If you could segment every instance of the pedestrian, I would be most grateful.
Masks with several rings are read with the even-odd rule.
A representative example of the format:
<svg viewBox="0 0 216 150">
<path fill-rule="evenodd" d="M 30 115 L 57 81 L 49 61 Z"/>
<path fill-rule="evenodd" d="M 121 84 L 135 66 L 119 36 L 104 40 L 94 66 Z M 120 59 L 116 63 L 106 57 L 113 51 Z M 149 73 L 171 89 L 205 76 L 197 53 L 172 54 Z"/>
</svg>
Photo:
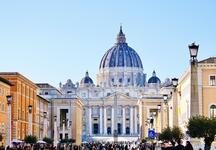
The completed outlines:
<svg viewBox="0 0 216 150">
<path fill-rule="evenodd" d="M 182 145 L 182 141 L 183 140 L 179 139 L 177 141 L 178 144 L 175 148 L 175 150 L 186 150 L 184 146 Z"/>
<path fill-rule="evenodd" d="M 188 141 L 186 141 L 186 144 L 185 149 L 188 150 L 193 150 L 193 148 L 192 144 Z"/>
</svg>

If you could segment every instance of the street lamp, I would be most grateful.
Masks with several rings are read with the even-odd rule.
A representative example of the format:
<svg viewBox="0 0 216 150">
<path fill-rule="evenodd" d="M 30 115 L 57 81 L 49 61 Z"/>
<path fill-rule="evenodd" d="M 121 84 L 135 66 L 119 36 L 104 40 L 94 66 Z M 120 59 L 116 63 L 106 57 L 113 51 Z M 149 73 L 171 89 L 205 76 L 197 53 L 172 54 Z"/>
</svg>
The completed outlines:
<svg viewBox="0 0 216 150">
<path fill-rule="evenodd" d="M 191 116 L 195 116 L 200 114 L 200 109 L 199 107 L 200 105 L 198 91 L 198 68 L 197 57 L 199 46 L 200 45 L 195 45 L 195 43 L 192 43 L 192 44 L 188 46 L 190 52 L 190 56 L 191 60 L 190 58 L 191 65 L 190 63 L 191 80 L 190 78 L 191 81 L 190 85 L 191 90 L 190 91 L 191 97 L 190 108 L 191 106 L 190 110 Z"/>
<path fill-rule="evenodd" d="M 6 147 L 9 146 L 10 146 L 11 142 L 11 104 L 12 96 L 11 95 L 7 95 L 6 97 L 8 106 L 7 107 L 7 126 L 6 141 Z"/>
<path fill-rule="evenodd" d="M 159 105 L 157 105 L 158 112 L 160 112 L 161 108 L 161 107 L 160 103 Z"/>
<path fill-rule="evenodd" d="M 176 88 L 178 84 L 178 78 L 172 78 L 172 85 Z"/>
<path fill-rule="evenodd" d="M 30 105 L 28 106 L 29 114 L 29 120 L 28 124 L 29 128 L 28 127 L 29 135 L 32 135 L 32 105 Z"/>
<path fill-rule="evenodd" d="M 199 45 L 196 45 L 194 41 L 192 44 L 188 45 L 190 53 L 191 61 L 193 63 L 197 61 L 197 57 L 196 59 L 198 53 Z"/>
<path fill-rule="evenodd" d="M 6 96 L 7 100 L 7 104 L 10 105 L 11 104 L 12 96 L 10 95 L 8 95 Z"/>
<path fill-rule="evenodd" d="M 164 103 L 167 104 L 168 99 L 168 95 L 166 94 L 164 94 L 163 97 Z"/>
<path fill-rule="evenodd" d="M 166 94 L 163 95 L 164 104 L 165 104 L 167 108 L 166 107 L 167 111 L 167 125 L 169 128 L 169 110 L 168 99 L 168 95 Z"/>
</svg>

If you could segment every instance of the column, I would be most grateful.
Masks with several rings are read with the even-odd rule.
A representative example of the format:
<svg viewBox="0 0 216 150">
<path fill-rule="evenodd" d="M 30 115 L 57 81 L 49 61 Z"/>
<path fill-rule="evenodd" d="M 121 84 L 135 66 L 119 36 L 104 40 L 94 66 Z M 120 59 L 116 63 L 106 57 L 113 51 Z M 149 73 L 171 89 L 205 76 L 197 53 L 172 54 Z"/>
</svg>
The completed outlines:
<svg viewBox="0 0 216 150">
<path fill-rule="evenodd" d="M 102 105 L 100 108 L 100 134 L 102 135 L 103 134 L 102 129 L 103 129 L 102 122 L 103 122 L 102 119 Z"/>
<path fill-rule="evenodd" d="M 130 134 L 133 134 L 134 133 L 133 122 L 133 107 L 131 105 L 130 110 Z"/>
<path fill-rule="evenodd" d="M 126 118 L 125 113 L 125 107 L 123 106 L 122 110 L 123 108 L 123 115 L 122 113 L 123 117 L 123 123 L 122 121 L 123 127 L 123 131 L 122 129 L 123 136 L 126 132 L 125 121 L 125 116 Z"/>
<path fill-rule="evenodd" d="M 134 131 L 135 129 L 134 133 L 137 134 L 137 120 L 138 122 L 137 117 L 137 107 L 135 105 L 134 110 Z"/>
<path fill-rule="evenodd" d="M 106 107 L 104 107 L 104 135 L 108 134 L 107 133 L 107 118 Z"/>
<path fill-rule="evenodd" d="M 92 135 L 92 126 L 91 113 L 91 107 L 89 107 L 89 117 L 88 115 L 89 119 L 88 117 L 89 124 L 88 122 L 89 126 L 89 135 Z"/>
<path fill-rule="evenodd" d="M 62 128 L 62 139 L 65 139 L 65 121 L 63 119 Z"/>
<path fill-rule="evenodd" d="M 57 135 L 57 116 L 54 116 L 54 142 L 53 140 L 54 144 L 53 142 L 54 147 L 57 147 L 58 142 Z"/>
<path fill-rule="evenodd" d="M 112 107 L 112 115 L 111 119 L 112 123 L 112 129 L 111 130 L 113 135 L 114 133 L 114 107 Z"/>
</svg>

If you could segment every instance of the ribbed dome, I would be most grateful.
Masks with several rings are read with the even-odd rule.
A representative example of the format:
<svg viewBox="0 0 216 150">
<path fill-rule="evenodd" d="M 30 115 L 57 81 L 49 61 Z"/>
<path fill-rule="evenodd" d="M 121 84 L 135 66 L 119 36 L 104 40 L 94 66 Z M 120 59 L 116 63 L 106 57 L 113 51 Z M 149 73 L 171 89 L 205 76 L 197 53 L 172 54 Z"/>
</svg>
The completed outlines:
<svg viewBox="0 0 216 150">
<path fill-rule="evenodd" d="M 160 79 L 156 76 L 156 72 L 154 71 L 153 70 L 152 76 L 148 81 L 148 83 L 159 83 L 160 84 L 161 83 Z"/>
<path fill-rule="evenodd" d="M 128 46 L 127 42 L 126 44 L 126 39 L 124 34 L 122 31 L 122 27 L 120 27 L 120 31 L 118 35 L 117 36 L 117 41 L 116 45 L 112 47 L 112 48 L 108 50 L 102 58 L 101 62 L 100 63 L 100 70 L 101 68 L 114 67 L 132 67 L 143 68 L 141 60 L 139 56 L 136 52 L 135 50 Z"/>
<path fill-rule="evenodd" d="M 87 71 L 85 76 L 81 81 L 80 83 L 83 84 L 93 84 L 93 80 L 89 77 L 88 71 Z"/>
</svg>

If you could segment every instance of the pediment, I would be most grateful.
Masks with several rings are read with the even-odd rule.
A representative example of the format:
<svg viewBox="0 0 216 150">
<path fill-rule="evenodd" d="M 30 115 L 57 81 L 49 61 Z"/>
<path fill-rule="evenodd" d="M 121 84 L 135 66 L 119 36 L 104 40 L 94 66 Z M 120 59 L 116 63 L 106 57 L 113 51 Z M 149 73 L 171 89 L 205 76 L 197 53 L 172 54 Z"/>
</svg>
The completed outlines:
<svg viewBox="0 0 216 150">
<path fill-rule="evenodd" d="M 108 102 L 112 102 L 115 101 L 115 97 L 117 100 L 117 102 L 123 102 L 136 101 L 137 99 L 131 97 L 123 93 L 115 92 L 117 93 L 110 93 L 112 94 L 104 98 L 104 101 Z"/>
</svg>

